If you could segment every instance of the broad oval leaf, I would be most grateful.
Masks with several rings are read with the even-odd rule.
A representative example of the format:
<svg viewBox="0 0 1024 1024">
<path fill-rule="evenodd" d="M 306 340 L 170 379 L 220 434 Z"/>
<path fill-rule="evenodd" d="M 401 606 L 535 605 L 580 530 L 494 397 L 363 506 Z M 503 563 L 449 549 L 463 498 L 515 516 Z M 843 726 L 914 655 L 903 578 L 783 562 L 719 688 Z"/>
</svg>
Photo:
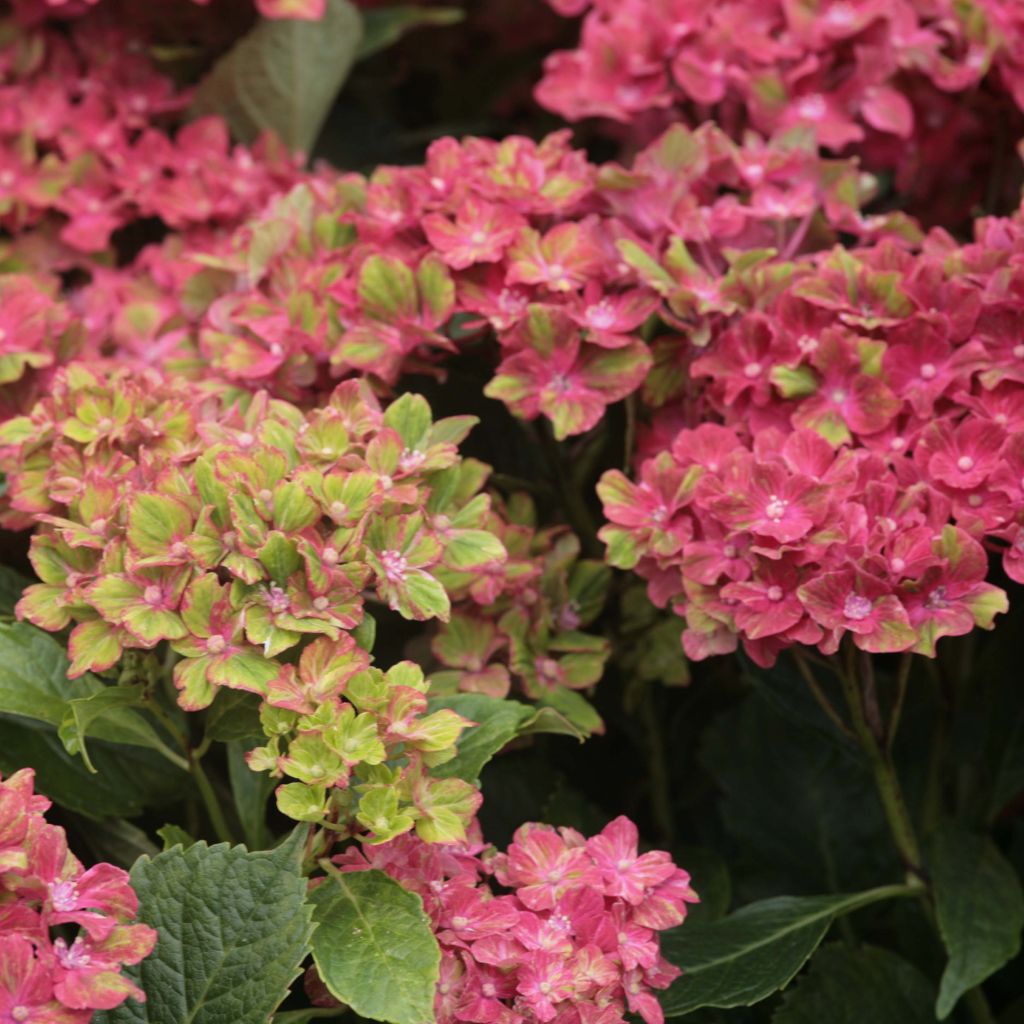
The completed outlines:
<svg viewBox="0 0 1024 1024">
<path fill-rule="evenodd" d="M 434 995 L 439 976 L 440 951 L 419 896 L 407 891 L 381 871 L 334 873 L 310 895 L 314 908 L 313 958 L 328 990 L 362 1017 L 397 1024 L 424 1024 L 433 1020 Z"/>
<path fill-rule="evenodd" d="M 905 886 L 887 886 L 856 894 L 800 897 L 781 896 L 753 903 L 724 918 L 709 923 L 689 922 L 665 934 L 661 952 L 684 972 L 660 998 L 667 1017 L 678 1017 L 702 1007 L 729 1008 L 754 1004 L 787 985 L 819 945 L 834 918 L 880 900 L 907 895 L 914 891 Z"/>
<path fill-rule="evenodd" d="M 1024 926 L 1024 894 L 1016 873 L 991 840 L 950 825 L 939 830 L 930 846 L 929 866 L 931 871 L 939 929 L 949 957 L 940 985 L 934 1012 L 939 1019 L 947 1017 L 963 994 L 983 981 L 1017 955 L 1021 947 L 1021 931 Z"/>
<path fill-rule="evenodd" d="M 194 117 L 216 114 L 225 118 L 238 142 L 251 143 L 265 130 L 275 132 L 294 152 L 309 153 L 337 95 L 348 75 L 363 36 L 360 14 L 350 0 L 328 0 L 325 15 L 320 22 L 292 19 L 262 20 L 225 55 L 198 86 L 190 112 Z"/>
<path fill-rule="evenodd" d="M 857 948 L 836 944 L 821 949 L 815 956 L 808 970 L 787 993 L 782 1004 L 772 1017 L 772 1024 L 866 1024 L 933 1024 L 934 986 L 917 968 L 890 951 L 868 946 Z"/>
<path fill-rule="evenodd" d="M 160 933 L 154 953 L 129 973 L 148 995 L 144 1005 L 130 1000 L 113 1011 L 95 1014 L 95 1024 L 264 1024 L 286 996 L 310 947 L 311 909 L 305 901 L 306 881 L 300 871 L 306 831 L 300 827 L 276 850 L 252 853 L 240 846 L 194 844 L 186 850 L 179 845 L 152 858 L 141 857 L 131 870 L 131 882 L 140 900 L 139 918 Z"/>
</svg>

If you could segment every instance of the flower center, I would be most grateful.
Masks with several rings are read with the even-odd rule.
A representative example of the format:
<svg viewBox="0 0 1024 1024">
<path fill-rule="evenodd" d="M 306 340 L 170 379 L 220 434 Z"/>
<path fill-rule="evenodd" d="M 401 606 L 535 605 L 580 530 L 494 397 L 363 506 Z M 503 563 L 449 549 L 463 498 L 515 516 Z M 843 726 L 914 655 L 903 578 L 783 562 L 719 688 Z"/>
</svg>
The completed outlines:
<svg viewBox="0 0 1024 1024">
<path fill-rule="evenodd" d="M 275 584 L 269 587 L 265 590 L 264 597 L 266 603 L 272 613 L 278 614 L 286 612 L 290 606 L 290 601 L 285 591 L 280 587 Z"/>
<path fill-rule="evenodd" d="M 54 910 L 60 913 L 72 912 L 76 907 L 79 895 L 77 888 L 73 882 L 68 880 L 49 883 L 50 902 Z"/>
<path fill-rule="evenodd" d="M 809 120 L 819 120 L 824 117 L 827 111 L 827 106 L 823 97 L 819 95 L 810 95 L 801 99 L 797 105 L 797 111 L 800 116 Z"/>
<path fill-rule="evenodd" d="M 933 589 L 926 601 L 926 607 L 933 610 L 942 609 L 948 607 L 948 602 L 946 599 L 946 588 L 940 585 Z"/>
<path fill-rule="evenodd" d="M 924 379 L 929 380 L 934 378 L 937 374 L 937 370 L 934 364 L 930 363 L 924 363 L 920 368 L 920 376 Z"/>
<path fill-rule="evenodd" d="M 847 399 L 847 392 L 841 388 L 837 388 L 832 390 L 830 397 L 833 403 L 838 405 L 844 403 Z"/>
<path fill-rule="evenodd" d="M 975 462 L 973 458 L 964 454 L 957 459 L 957 468 L 963 472 L 967 472 L 974 468 Z"/>
<path fill-rule="evenodd" d="M 158 605 L 162 599 L 162 592 L 160 587 L 156 585 L 151 585 L 146 587 L 143 594 L 143 598 L 146 603 L 152 606 Z"/>
<path fill-rule="evenodd" d="M 1020 359 L 1024 359 L 1024 343 L 1013 346 L 1012 353 L 1014 357 Z"/>
<path fill-rule="evenodd" d="M 551 389 L 558 395 L 563 395 L 567 393 L 571 390 L 572 386 L 571 382 L 567 376 L 563 374 L 557 373 L 552 375 L 550 382 Z"/>
<path fill-rule="evenodd" d="M 24 1022 L 29 1020 L 30 1012 L 29 1008 L 22 1005 L 17 1005 L 11 1009 L 10 1014 L 13 1021 L 20 1022 Z"/>
<path fill-rule="evenodd" d="M 328 598 L 325 596 L 319 596 L 313 600 L 313 607 L 319 611 L 323 611 L 327 609 L 330 603 Z"/>
<path fill-rule="evenodd" d="M 600 329 L 607 329 L 613 326 L 615 322 L 615 312 L 607 301 L 603 301 L 589 307 L 586 312 L 586 316 L 589 323 L 594 327 Z"/>
<path fill-rule="evenodd" d="M 243 432 L 237 436 L 236 440 L 238 445 L 243 448 L 250 448 L 255 442 L 255 438 L 251 433 Z"/>
<path fill-rule="evenodd" d="M 762 366 L 757 362 L 749 362 L 743 367 L 744 376 L 749 379 L 753 379 L 759 376 L 762 371 Z"/>
<path fill-rule="evenodd" d="M 786 512 L 789 502 L 772 493 L 765 508 L 765 516 L 774 521 L 778 521 L 782 519 Z"/>
<path fill-rule="evenodd" d="M 335 519 L 342 519 L 346 517 L 348 513 L 347 505 L 339 500 L 331 503 L 329 510 L 331 516 Z"/>
<path fill-rule="evenodd" d="M 872 611 L 873 605 L 871 600 L 863 596 L 851 593 L 846 598 L 844 604 L 844 616 L 848 619 L 855 621 L 860 621 L 868 617 Z"/>
<path fill-rule="evenodd" d="M 223 652 L 226 648 L 227 644 L 225 639 L 222 635 L 216 634 L 207 639 L 205 647 L 210 654 L 218 654 Z"/>
<path fill-rule="evenodd" d="M 323 551 L 322 560 L 329 565 L 335 565 L 338 563 L 340 556 L 338 551 L 332 547 L 325 547 Z"/>
<path fill-rule="evenodd" d="M 426 460 L 426 454 L 418 450 L 405 448 L 402 452 L 399 465 L 404 472 L 409 472 L 414 470 L 420 466 Z"/>
<path fill-rule="evenodd" d="M 770 601 L 776 602 L 781 600 L 783 596 L 783 591 L 781 587 L 777 585 L 773 585 L 768 588 L 766 595 Z"/>
<path fill-rule="evenodd" d="M 482 230 L 476 230 L 471 234 L 470 239 L 473 244 L 479 246 L 484 244 L 487 240 L 487 234 Z"/>
<path fill-rule="evenodd" d="M 380 553 L 380 562 L 383 568 L 386 579 L 393 584 L 400 584 L 405 581 L 408 565 L 406 557 L 400 552 L 396 550 L 385 550 Z"/>
</svg>

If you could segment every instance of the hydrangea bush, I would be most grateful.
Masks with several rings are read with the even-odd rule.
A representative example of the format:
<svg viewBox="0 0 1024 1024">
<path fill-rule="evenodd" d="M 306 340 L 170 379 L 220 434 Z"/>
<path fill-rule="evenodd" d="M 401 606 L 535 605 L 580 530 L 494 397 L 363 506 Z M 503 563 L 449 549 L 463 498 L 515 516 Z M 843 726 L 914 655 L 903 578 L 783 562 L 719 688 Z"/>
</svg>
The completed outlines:
<svg viewBox="0 0 1024 1024">
<path fill-rule="evenodd" d="M 529 13 L 487 0 L 478 9 L 340 0 L 13 0 L 0 19 L 0 519 L 6 551 L 0 598 L 0 1022 L 288 1024 L 347 1016 L 396 1024 L 662 1024 L 666 1018 L 780 1024 L 828 1020 L 1013 1022 L 1022 1005 L 1024 706 L 1016 689 L 1014 639 L 1024 573 L 1024 225 L 1016 144 L 1024 132 L 1024 20 L 1013 2 L 552 0 Z M 351 158 L 350 136 L 391 159 Z M 376 111 L 413 110 L 408 132 Z"/>
</svg>

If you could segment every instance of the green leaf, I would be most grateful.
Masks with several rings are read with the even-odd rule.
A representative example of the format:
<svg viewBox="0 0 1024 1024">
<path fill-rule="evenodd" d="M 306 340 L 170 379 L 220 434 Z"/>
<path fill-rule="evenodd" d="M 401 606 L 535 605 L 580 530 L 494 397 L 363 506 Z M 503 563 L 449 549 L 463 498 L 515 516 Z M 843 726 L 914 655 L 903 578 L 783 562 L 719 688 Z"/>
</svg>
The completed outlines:
<svg viewBox="0 0 1024 1024">
<path fill-rule="evenodd" d="M 225 742 L 263 736 L 259 718 L 260 699 L 257 695 L 249 692 L 225 688 L 219 690 L 206 713 L 205 728 L 205 735 L 216 741 Z"/>
<path fill-rule="evenodd" d="M 546 693 L 538 702 L 538 707 L 552 709 L 561 715 L 582 733 L 581 738 L 591 734 L 600 734 L 604 732 L 604 723 L 595 709 L 579 692 L 563 687 L 559 687 Z"/>
<path fill-rule="evenodd" d="M 735 852 L 729 862 L 741 904 L 786 891 L 795 895 L 866 889 L 879 878 L 900 877 L 870 773 L 855 752 L 842 747 L 843 741 L 810 697 L 802 704 L 807 689 L 801 680 L 784 674 L 781 662 L 760 689 L 714 720 L 701 739 L 700 761 L 714 779 L 720 794 L 718 810 Z M 784 704 L 791 683 L 794 700 Z"/>
<path fill-rule="evenodd" d="M 86 754 L 83 741 L 87 735 L 113 742 L 146 747 L 159 751 L 181 767 L 184 761 L 167 748 L 149 721 L 131 707 L 139 702 L 141 687 L 126 688 L 109 686 L 89 673 L 76 680 L 67 680 L 68 662 L 64 649 L 52 636 L 26 623 L 0 624 L 0 712 L 27 717 L 58 727 L 60 737 L 69 753 L 81 752 L 90 770 L 94 767 Z"/>
<path fill-rule="evenodd" d="M 88 769 L 95 772 L 86 744 L 86 736 L 102 734 L 105 739 L 124 744 L 147 747 L 161 752 L 180 767 L 187 770 L 187 762 L 165 745 L 149 721 L 133 709 L 142 706 L 145 687 L 141 684 L 130 686 L 104 686 L 87 697 L 72 699 L 58 729 L 58 735 L 69 754 L 80 753 Z"/>
<path fill-rule="evenodd" d="M 708 923 L 688 922 L 662 936 L 662 952 L 670 962 L 681 968 L 684 973 L 660 998 L 667 1017 L 678 1017 L 702 1007 L 728 1008 L 752 1005 L 787 985 L 819 945 L 835 917 L 885 899 L 908 895 L 913 891 L 905 886 L 888 886 L 856 894 L 824 896 L 776 897 L 749 905 L 724 918 Z"/>
<path fill-rule="evenodd" d="M 148 995 L 145 1005 L 129 1001 L 111 1012 L 96 1014 L 94 1024 L 264 1024 L 286 995 L 308 951 L 311 932 L 311 909 L 305 901 L 306 883 L 301 870 L 306 828 L 299 828 L 274 851 L 251 853 L 244 848 L 198 843 L 185 850 L 177 846 L 150 859 L 140 858 L 131 871 L 131 883 L 140 899 L 139 919 L 160 932 L 154 954 L 128 972 Z"/>
<path fill-rule="evenodd" d="M 481 694 L 464 693 L 446 697 L 433 698 L 429 702 L 429 710 L 451 709 L 478 724 L 465 730 L 457 743 L 457 757 L 434 768 L 432 773 L 439 777 L 455 777 L 472 782 L 478 779 L 483 766 L 498 752 L 520 733 L 523 726 L 536 717 L 536 710 L 516 701 L 495 699 Z"/>
<path fill-rule="evenodd" d="M 807 973 L 787 993 L 782 1004 L 772 1017 L 772 1024 L 888 1024 L 933 1024 L 934 987 L 918 969 L 890 951 L 868 946 L 857 948 L 836 944 L 821 949 L 814 958 Z"/>
<path fill-rule="evenodd" d="M 308 153 L 315 142 L 335 98 L 347 78 L 362 38 L 362 24 L 358 11 L 349 0 L 328 0 L 324 18 L 318 22 L 295 19 L 262 20 L 221 58 L 198 87 L 190 111 L 194 118 L 216 113 L 226 119 L 236 140 L 252 144 L 264 130 L 274 131 L 293 151 Z"/>
<path fill-rule="evenodd" d="M 1024 926 L 1024 896 L 1018 876 L 990 839 L 949 825 L 940 829 L 931 842 L 928 864 L 931 871 L 939 929 L 949 957 L 941 982 L 935 1012 L 939 1019 L 945 1019 L 963 994 L 983 981 L 1018 954 L 1021 946 L 1021 931 Z"/>
<path fill-rule="evenodd" d="M 357 53 L 357 59 L 362 60 L 392 45 L 408 32 L 416 28 L 428 26 L 445 26 L 457 23 L 463 19 L 464 11 L 453 7 L 445 7 L 426 9 L 407 4 L 367 10 L 363 12 L 364 34 Z"/>
<path fill-rule="evenodd" d="M 169 807 L 189 793 L 191 785 L 190 777 L 160 757 L 147 750 L 95 741 L 90 744 L 90 755 L 98 772 L 91 774 L 78 756 L 69 755 L 52 727 L 20 717 L 0 715 L 0 772 L 8 774 L 23 767 L 32 767 L 36 773 L 37 789 L 61 806 L 94 819 L 138 816 L 148 806 Z"/>
<path fill-rule="evenodd" d="M 317 928 L 313 937 L 313 958 L 329 991 L 363 1017 L 398 1024 L 424 1024 L 433 1020 L 434 995 L 439 976 L 440 952 L 419 896 L 409 892 L 381 871 L 334 873 L 311 894 Z"/>
</svg>

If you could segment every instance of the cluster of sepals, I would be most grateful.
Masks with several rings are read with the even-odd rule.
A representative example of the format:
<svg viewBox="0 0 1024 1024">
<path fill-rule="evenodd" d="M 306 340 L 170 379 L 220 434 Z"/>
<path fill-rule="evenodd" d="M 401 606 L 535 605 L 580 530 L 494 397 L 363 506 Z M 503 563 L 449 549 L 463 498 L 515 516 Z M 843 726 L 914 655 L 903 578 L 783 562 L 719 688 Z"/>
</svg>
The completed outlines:
<svg viewBox="0 0 1024 1024">
<path fill-rule="evenodd" d="M 974 241 L 961 247 L 936 229 L 916 252 L 887 245 L 861 250 L 838 249 L 801 261 L 783 287 L 741 318 L 712 313 L 711 344 L 688 358 L 700 399 L 672 401 L 655 419 L 635 483 L 612 471 L 599 486 L 610 524 L 602 529 L 612 564 L 638 570 L 657 604 L 671 603 L 687 619 L 686 649 L 695 659 L 734 649 L 739 638 L 755 661 L 770 665 L 782 647 L 810 643 L 831 654 L 846 632 L 867 652 L 913 651 L 934 657 L 937 639 L 992 626 L 994 615 L 1007 609 L 1006 593 L 986 582 L 989 551 L 1000 556 L 1007 576 L 1024 581 L 1024 349 L 1019 298 L 1023 222 L 1017 218 L 979 220 Z"/>
<path fill-rule="evenodd" d="M 50 801 L 34 792 L 34 773 L 27 768 L 0 782 L 0 1012 L 7 1021 L 44 1021 L 48 1024 L 86 1024 L 98 1009 L 113 1009 L 130 996 L 144 1002 L 146 994 L 120 973 L 123 966 L 137 963 L 150 953 L 158 936 L 146 925 L 132 923 L 139 905 L 125 871 L 104 862 L 87 869 L 68 851 L 64 830 L 44 820 Z"/>
<path fill-rule="evenodd" d="M 641 134 L 678 119 L 694 122 L 711 119 L 737 133 L 749 126 L 766 135 L 798 126 L 811 127 L 821 145 L 834 152 L 856 150 L 872 170 L 894 170 L 898 189 L 944 209 L 969 210 L 970 201 L 942 194 L 960 189 L 976 202 L 981 196 L 982 170 L 996 143 L 993 124 L 998 121 L 1021 124 L 1017 107 L 1024 107 L 1024 34 L 1019 4 L 1012 0 L 893 0 L 718 0 L 714 3 L 668 0 L 547 0 L 557 12 L 569 17 L 585 14 L 577 48 L 550 54 L 535 94 L 540 104 L 572 121 L 590 117 L 610 118 Z"/>
<path fill-rule="evenodd" d="M 255 764 L 312 786 L 301 798 L 289 786 L 280 791 L 283 808 L 313 820 L 313 794 L 326 814 L 327 793 L 348 788 L 354 765 L 367 785 L 392 781 L 410 803 L 388 829 L 418 828 L 422 834 L 460 834 L 437 804 L 458 804 L 461 818 L 473 813 L 477 794 L 464 783 L 429 779 L 424 768 L 450 757 L 466 720 L 446 709 L 427 716 L 423 677 L 408 665 L 380 673 L 352 636 L 363 623 L 367 595 L 411 620 L 448 619 L 452 594 L 477 573 L 499 576 L 507 553 L 487 529 L 486 466 L 458 458 L 457 445 L 475 422 L 468 416 L 433 422 L 425 400 L 408 394 L 383 411 L 364 383 L 341 383 L 324 405 L 308 413 L 262 394 L 236 403 L 150 371 L 99 373 L 80 363 L 58 371 L 50 393 L 28 416 L 9 420 L 3 427 L 14 515 L 28 515 L 38 524 L 30 554 L 41 583 L 28 587 L 17 613 L 48 631 L 76 624 L 70 633 L 71 677 L 115 666 L 126 649 L 150 649 L 165 640 L 179 657 L 173 674 L 181 706 L 191 711 L 209 706 L 219 686 L 258 694 L 271 744 L 251 755 Z M 401 752 L 405 763 L 400 771 L 382 766 Z"/>
<path fill-rule="evenodd" d="M 573 829 L 534 824 L 521 826 L 504 854 L 483 845 L 475 832 L 466 842 L 434 847 L 408 835 L 382 845 L 350 849 L 333 859 L 343 872 L 379 868 L 421 897 L 442 951 L 441 972 L 434 1010 L 438 1024 L 549 1024 L 623 1024 L 627 1010 L 650 1024 L 661 1024 L 664 1015 L 652 989 L 665 989 L 680 973 L 659 954 L 657 932 L 680 925 L 687 915 L 687 904 L 698 901 L 687 874 L 660 850 L 638 855 L 636 827 L 620 816 L 590 839 Z M 320 991 L 314 975 L 308 988 Z"/>
<path fill-rule="evenodd" d="M 190 254 L 195 270 L 184 285 L 186 302 L 160 324 L 145 316 L 145 338 L 123 338 L 126 356 L 155 343 L 169 360 L 217 372 L 241 387 L 266 389 L 295 401 L 313 401 L 332 377 L 358 374 L 391 386 L 406 372 L 442 372 L 437 364 L 496 335 L 501 361 L 486 392 L 526 419 L 547 417 L 559 439 L 587 431 L 601 419 L 608 405 L 638 390 L 658 360 L 641 332 L 659 306 L 659 293 L 635 266 L 675 235 L 694 246 L 693 287 L 697 294 L 725 292 L 741 301 L 771 269 L 771 258 L 790 259 L 812 240 L 819 245 L 844 231 L 864 240 L 915 233 L 900 216 L 863 217 L 858 210 L 872 186 L 852 162 L 822 160 L 805 132 L 767 141 L 751 136 L 740 146 L 711 124 L 693 133 L 677 126 L 638 156 L 631 167 L 592 164 L 559 132 L 538 143 L 524 138 L 441 140 L 431 145 L 423 167 L 381 168 L 367 180 L 351 175 L 298 188 L 238 232 L 232 242 Z M 182 287 L 181 255 L 166 249 L 149 254 L 150 266 L 172 258 L 176 269 L 161 269 L 160 279 Z M 182 330 L 181 312 L 192 322 Z"/>
</svg>

